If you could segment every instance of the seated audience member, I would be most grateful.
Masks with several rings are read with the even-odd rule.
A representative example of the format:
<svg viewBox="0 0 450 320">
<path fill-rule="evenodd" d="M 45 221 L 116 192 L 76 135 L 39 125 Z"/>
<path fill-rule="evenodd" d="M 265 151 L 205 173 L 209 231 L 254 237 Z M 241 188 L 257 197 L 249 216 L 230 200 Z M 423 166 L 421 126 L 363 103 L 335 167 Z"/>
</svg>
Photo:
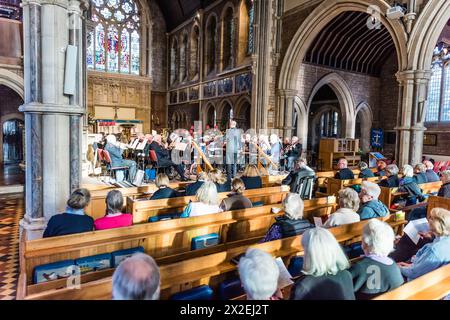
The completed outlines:
<svg viewBox="0 0 450 320">
<path fill-rule="evenodd" d="M 355 212 L 358 210 L 360 201 L 358 193 L 354 189 L 350 188 L 346 188 L 339 191 L 338 197 L 339 201 L 339 208 L 336 212 L 332 213 L 326 222 L 325 221 L 324 227 L 332 227 L 345 224 L 355 223 L 360 221 L 360 216 Z"/>
<path fill-rule="evenodd" d="M 402 169 L 403 177 L 400 181 L 399 186 L 399 191 L 408 192 L 408 196 L 406 205 L 413 205 L 417 203 L 417 201 L 423 201 L 424 199 L 423 194 L 422 196 L 422 191 L 416 182 L 415 182 L 413 177 L 414 173 L 412 166 L 408 165 L 404 165 Z"/>
<path fill-rule="evenodd" d="M 347 269 L 350 267 L 349 262 L 341 247 L 331 232 L 323 228 L 317 227 L 306 231 L 302 237 L 302 246 L 304 250 L 303 274 L 296 283 L 294 288 L 291 291 L 291 300 L 355 300 L 353 283 L 351 274 Z"/>
<path fill-rule="evenodd" d="M 230 181 L 228 181 L 226 176 L 218 169 L 213 169 L 208 173 L 209 180 L 215 184 L 217 188 L 217 192 L 221 193 L 222 192 L 226 192 L 231 191 L 231 186 Z"/>
<path fill-rule="evenodd" d="M 367 181 L 362 181 L 361 191 L 359 195 L 360 199 L 360 206 L 357 212 L 360 216 L 360 219 L 363 220 L 380 217 L 383 217 L 389 215 L 389 210 L 378 198 L 381 192 L 380 188 L 377 184 Z"/>
<path fill-rule="evenodd" d="M 220 208 L 224 211 L 237 210 L 244 209 L 252 207 L 252 202 L 246 197 L 242 194 L 245 189 L 245 186 L 243 182 L 240 178 L 234 178 L 231 185 L 232 193 L 228 194 L 227 198 L 223 199 Z"/>
<path fill-rule="evenodd" d="M 158 188 L 158 190 L 154 192 L 150 198 L 148 199 L 153 200 L 164 199 L 177 197 L 181 196 L 181 194 L 175 190 L 169 187 L 170 183 L 169 179 L 167 175 L 163 173 L 160 173 L 156 176 L 155 183 Z"/>
<path fill-rule="evenodd" d="M 426 166 L 426 170 L 425 173 L 427 177 L 427 182 L 435 182 L 439 181 L 439 177 L 433 169 L 434 169 L 434 165 L 431 161 L 427 160 L 426 160 L 422 163 Z"/>
<path fill-rule="evenodd" d="M 414 169 L 414 181 L 418 184 L 428 183 L 427 182 L 426 167 L 424 164 L 420 163 L 421 164 L 417 164 Z"/>
<path fill-rule="evenodd" d="M 188 184 L 186 187 L 185 195 L 187 196 L 191 196 L 195 195 L 198 189 L 202 186 L 204 182 L 208 180 L 208 174 L 205 172 L 200 172 L 197 177 L 197 181 L 194 183 Z"/>
<path fill-rule="evenodd" d="M 375 174 L 376 176 L 380 176 L 381 177 L 386 176 L 386 172 L 385 171 L 387 165 L 383 160 L 382 162 L 381 160 L 377 162 L 377 172 Z"/>
<path fill-rule="evenodd" d="M 347 167 L 348 165 L 348 163 L 346 159 L 345 158 L 341 158 L 338 162 L 338 167 L 339 171 L 335 174 L 334 178 L 343 180 L 354 179 L 354 175 L 352 171 Z"/>
<path fill-rule="evenodd" d="M 438 196 L 448 198 L 450 198 L 450 170 L 446 170 L 442 172 L 441 177 L 442 185 L 438 193 Z"/>
<path fill-rule="evenodd" d="M 279 268 L 273 257 L 268 253 L 260 249 L 249 248 L 244 256 L 239 259 L 238 270 L 242 284 L 247 296 L 247 300 L 279 300 L 283 297 L 278 290 Z"/>
<path fill-rule="evenodd" d="M 372 219 L 364 226 L 362 236 L 362 248 L 364 252 L 364 258 L 356 262 L 350 269 L 350 273 L 352 274 L 355 293 L 357 299 L 368 300 L 373 298 L 378 295 L 394 289 L 402 285 L 404 281 L 398 265 L 388 256 L 393 249 L 393 245 L 395 237 L 394 233 L 391 227 L 386 223 L 376 219 Z M 370 278 L 374 275 L 369 269 L 378 271 L 379 279 L 376 286 L 373 285 Z"/>
<path fill-rule="evenodd" d="M 67 202 L 67 207 L 64 213 L 58 214 L 51 217 L 44 232 L 43 236 L 44 238 L 85 232 L 92 231 L 94 227 L 94 222 L 93 218 L 85 214 L 84 209 L 88 206 L 91 197 L 90 192 L 86 189 L 76 189 L 71 195 Z"/>
<path fill-rule="evenodd" d="M 298 184 L 303 177 L 312 177 L 316 176 L 314 170 L 307 166 L 307 164 L 306 159 L 302 158 L 297 160 L 294 163 L 294 168 L 285 179 L 282 180 L 282 185 L 289 185 L 292 192 L 295 192 L 299 186 L 298 185 Z"/>
<path fill-rule="evenodd" d="M 119 264 L 114 273 L 112 279 L 112 296 L 113 300 L 158 300 L 160 295 L 160 273 L 159 268 L 153 258 L 143 253 L 136 253 Z"/>
<path fill-rule="evenodd" d="M 122 214 L 123 204 L 123 197 L 122 193 L 118 190 L 113 190 L 107 193 L 106 200 L 106 214 L 105 216 L 94 221 L 94 225 L 96 230 L 110 229 L 115 228 L 124 227 L 132 225 L 133 221 L 133 216 L 130 214 Z"/>
<path fill-rule="evenodd" d="M 219 206 L 219 197 L 217 191 L 216 185 L 211 181 L 207 181 L 200 187 L 196 194 L 197 202 L 190 202 L 182 213 L 181 218 L 191 217 L 222 212 Z"/>
<path fill-rule="evenodd" d="M 374 173 L 370 170 L 367 163 L 362 161 L 358 163 L 360 164 L 359 165 L 360 171 L 359 178 L 364 178 L 375 177 Z"/>
<path fill-rule="evenodd" d="M 379 186 L 382 187 L 392 188 L 400 186 L 399 185 L 399 181 L 398 174 L 399 170 L 396 164 L 389 164 L 385 169 L 385 175 L 387 175 L 387 179 L 384 179 L 379 182 Z"/>
<path fill-rule="evenodd" d="M 415 256 L 411 259 L 411 263 L 402 262 L 398 263 L 401 269 L 402 274 L 410 281 L 449 263 L 450 263 L 450 211 L 440 208 L 433 208 L 429 217 L 429 223 L 430 231 L 434 234 L 435 238 L 433 242 L 427 244 L 419 250 Z"/>
<path fill-rule="evenodd" d="M 435 235 L 430 231 L 425 231 L 423 232 L 418 232 L 419 236 L 417 243 L 413 242 L 413 241 L 405 232 L 402 237 L 394 242 L 395 246 L 394 251 L 390 253 L 389 257 L 391 258 L 396 262 L 405 262 L 410 260 L 417 252 L 420 249 L 427 244 L 434 241 Z M 430 219 L 430 212 L 426 216 L 429 225 Z"/>
<path fill-rule="evenodd" d="M 302 234 L 306 230 L 315 227 L 309 221 L 303 218 L 304 203 L 299 194 L 293 193 L 289 193 L 283 201 L 282 206 L 283 204 L 284 215 L 275 218 L 276 222 L 272 225 L 264 238 L 261 242 L 266 242 L 297 235 Z"/>
<path fill-rule="evenodd" d="M 257 166 L 253 164 L 247 166 L 246 167 L 240 179 L 244 182 L 246 190 L 253 189 L 262 188 L 262 183 L 261 174 Z"/>
</svg>

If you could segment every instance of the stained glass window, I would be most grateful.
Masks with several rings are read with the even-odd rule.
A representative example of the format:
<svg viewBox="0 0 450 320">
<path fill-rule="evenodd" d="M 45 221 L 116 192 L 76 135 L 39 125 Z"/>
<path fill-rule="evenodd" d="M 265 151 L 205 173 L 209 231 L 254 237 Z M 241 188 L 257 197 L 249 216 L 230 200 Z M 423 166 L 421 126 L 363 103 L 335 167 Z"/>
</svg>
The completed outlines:
<svg viewBox="0 0 450 320">
<path fill-rule="evenodd" d="M 130 73 L 139 75 L 140 71 L 140 20 L 138 7 L 134 0 L 91 0 L 92 19 L 96 24 L 95 29 L 87 34 L 87 65 L 88 69 L 111 72 Z"/>
<path fill-rule="evenodd" d="M 426 117 L 426 122 L 450 122 L 450 47 L 443 44 L 445 43 L 441 43 L 435 48 L 434 52 L 433 61 L 431 70 L 432 74 L 429 84 L 427 101 L 428 103 Z"/>
</svg>

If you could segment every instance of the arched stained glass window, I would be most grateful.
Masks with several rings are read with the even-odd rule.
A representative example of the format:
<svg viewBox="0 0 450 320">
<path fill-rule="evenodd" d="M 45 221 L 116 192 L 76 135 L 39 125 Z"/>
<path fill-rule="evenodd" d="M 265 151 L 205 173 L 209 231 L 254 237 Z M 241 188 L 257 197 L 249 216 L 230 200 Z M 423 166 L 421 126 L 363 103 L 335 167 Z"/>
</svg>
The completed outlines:
<svg viewBox="0 0 450 320">
<path fill-rule="evenodd" d="M 426 122 L 450 122 L 450 46 L 440 42 L 434 51 L 433 60 L 431 69 L 432 73 L 431 78 L 429 83 L 427 104 Z"/>
<path fill-rule="evenodd" d="M 88 69 L 111 72 L 130 73 L 139 75 L 140 63 L 140 19 L 138 7 L 134 0 L 91 0 L 91 16 L 96 25 L 94 30 L 88 33 L 87 46 L 87 65 Z"/>
</svg>

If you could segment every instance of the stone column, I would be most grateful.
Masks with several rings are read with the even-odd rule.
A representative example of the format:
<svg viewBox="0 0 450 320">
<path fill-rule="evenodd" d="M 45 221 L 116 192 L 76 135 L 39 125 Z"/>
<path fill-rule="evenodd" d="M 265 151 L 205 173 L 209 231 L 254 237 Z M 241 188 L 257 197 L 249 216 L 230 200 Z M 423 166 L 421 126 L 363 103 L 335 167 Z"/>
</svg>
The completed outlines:
<svg viewBox="0 0 450 320">
<path fill-rule="evenodd" d="M 398 133 L 397 142 L 396 156 L 399 166 L 407 164 L 414 165 L 421 162 L 423 146 L 423 134 L 426 129 L 424 126 L 428 82 L 431 76 L 430 71 L 416 70 L 408 70 L 397 73 L 397 79 L 400 85 L 399 104 L 399 108 L 397 116 L 397 125 L 396 129 Z"/>
<path fill-rule="evenodd" d="M 83 89 L 82 36 L 81 29 L 75 30 L 81 26 L 81 2 L 77 0 L 29 0 L 23 2 L 24 9 L 25 75 L 26 99 L 20 110 L 25 113 L 27 154 L 26 159 L 26 214 L 20 225 L 30 231 L 29 238 L 38 237 L 45 227 L 45 223 L 51 216 L 64 210 L 71 190 L 78 187 L 80 171 L 80 117 L 84 114 Z M 78 49 L 77 60 L 70 63 L 76 63 L 75 95 L 64 95 L 64 82 L 66 63 L 66 51 L 69 44 L 76 45 Z M 83 9 L 87 5 L 83 2 Z"/>
<path fill-rule="evenodd" d="M 280 104 L 279 105 L 280 112 L 279 116 L 282 123 L 283 135 L 285 137 L 292 137 L 294 128 L 293 125 L 294 105 L 294 101 L 296 93 L 296 90 L 292 90 L 287 89 L 287 90 L 278 90 Z"/>
</svg>

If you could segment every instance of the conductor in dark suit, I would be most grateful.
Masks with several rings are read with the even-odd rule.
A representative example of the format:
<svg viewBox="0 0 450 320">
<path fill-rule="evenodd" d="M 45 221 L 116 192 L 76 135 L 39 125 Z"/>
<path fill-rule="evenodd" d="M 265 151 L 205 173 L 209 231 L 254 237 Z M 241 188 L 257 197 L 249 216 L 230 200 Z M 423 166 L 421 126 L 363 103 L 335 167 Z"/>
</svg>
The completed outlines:
<svg viewBox="0 0 450 320">
<path fill-rule="evenodd" d="M 226 153 L 227 175 L 228 181 L 231 181 L 236 175 L 237 171 L 238 159 L 238 155 L 242 150 L 242 143 L 241 138 L 242 134 L 241 130 L 236 128 L 237 123 L 233 120 L 230 120 L 230 128 L 226 130 L 226 135 L 225 139 L 226 147 Z"/>
<path fill-rule="evenodd" d="M 157 134 L 154 138 L 153 142 L 149 145 L 150 150 L 154 150 L 156 154 L 158 161 L 159 166 L 164 167 L 168 167 L 172 166 L 180 176 L 181 177 L 181 181 L 187 181 L 188 179 L 189 178 L 185 177 L 183 168 L 179 163 L 178 165 L 173 162 L 170 157 L 170 153 L 169 150 L 162 145 L 161 136 Z"/>
</svg>

